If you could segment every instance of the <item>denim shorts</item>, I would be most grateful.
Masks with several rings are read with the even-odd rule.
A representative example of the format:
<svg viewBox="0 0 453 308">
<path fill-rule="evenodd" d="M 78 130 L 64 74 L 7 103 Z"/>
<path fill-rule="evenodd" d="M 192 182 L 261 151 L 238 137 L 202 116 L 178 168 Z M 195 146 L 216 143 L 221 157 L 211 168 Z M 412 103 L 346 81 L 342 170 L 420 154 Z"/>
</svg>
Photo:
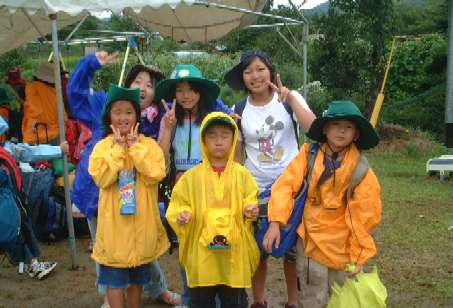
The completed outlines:
<svg viewBox="0 0 453 308">
<path fill-rule="evenodd" d="M 150 267 L 149 263 L 136 267 L 130 268 L 116 268 L 100 264 L 100 268 L 98 280 L 98 284 L 105 285 L 109 288 L 119 288 L 124 289 L 131 285 L 145 285 L 149 283 L 150 279 Z"/>
</svg>

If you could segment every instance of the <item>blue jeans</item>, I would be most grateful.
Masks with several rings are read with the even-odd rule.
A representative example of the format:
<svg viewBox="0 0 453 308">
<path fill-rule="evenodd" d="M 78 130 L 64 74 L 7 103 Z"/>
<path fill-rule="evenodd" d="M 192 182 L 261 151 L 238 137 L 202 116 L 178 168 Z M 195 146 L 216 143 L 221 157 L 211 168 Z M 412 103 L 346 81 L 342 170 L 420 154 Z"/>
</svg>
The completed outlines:
<svg viewBox="0 0 453 308">
<path fill-rule="evenodd" d="M 28 264 L 30 263 L 31 259 L 38 257 L 40 254 L 40 250 L 38 244 L 38 242 L 33 230 L 30 218 L 27 216 L 22 220 L 21 231 L 16 242 L 12 245 L 6 249 L 8 255 L 12 264 L 16 266 L 21 262 Z"/>
<path fill-rule="evenodd" d="M 159 262 L 156 260 L 150 264 L 150 282 L 144 286 L 144 293 L 150 296 L 153 300 L 158 299 L 160 295 L 164 293 L 168 288 L 166 279 L 164 274 L 161 269 Z"/>
</svg>

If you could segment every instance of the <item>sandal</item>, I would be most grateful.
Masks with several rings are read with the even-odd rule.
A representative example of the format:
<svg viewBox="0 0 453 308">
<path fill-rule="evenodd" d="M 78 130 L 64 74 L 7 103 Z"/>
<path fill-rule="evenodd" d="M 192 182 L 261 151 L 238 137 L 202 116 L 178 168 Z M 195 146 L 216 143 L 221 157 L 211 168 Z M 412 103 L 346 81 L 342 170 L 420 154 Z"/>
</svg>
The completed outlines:
<svg viewBox="0 0 453 308">
<path fill-rule="evenodd" d="M 166 291 L 160 295 L 158 301 L 164 304 L 170 305 L 173 306 L 177 306 L 182 304 L 182 299 L 180 294 L 168 290 Z"/>
<path fill-rule="evenodd" d="M 267 305 L 267 301 L 263 302 L 265 303 L 254 303 L 249 307 L 252 308 L 265 308 L 269 307 Z"/>
</svg>

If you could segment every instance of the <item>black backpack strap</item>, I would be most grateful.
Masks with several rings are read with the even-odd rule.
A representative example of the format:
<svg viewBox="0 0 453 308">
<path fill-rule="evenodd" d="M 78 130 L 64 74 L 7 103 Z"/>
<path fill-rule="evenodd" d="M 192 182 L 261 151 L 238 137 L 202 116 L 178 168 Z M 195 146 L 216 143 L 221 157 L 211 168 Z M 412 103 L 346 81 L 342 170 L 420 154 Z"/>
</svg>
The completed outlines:
<svg viewBox="0 0 453 308">
<path fill-rule="evenodd" d="M 243 99 L 235 104 L 234 107 L 233 112 L 239 116 L 241 118 L 246 105 L 246 99 Z M 245 144 L 245 140 L 241 125 L 241 119 L 238 119 L 237 124 L 239 130 L 241 134 L 243 144 L 244 142 Z"/>
<path fill-rule="evenodd" d="M 295 134 L 295 136 L 298 148 L 300 147 L 299 138 L 299 133 L 298 124 L 294 119 L 293 117 L 294 113 L 289 103 L 288 102 L 284 102 L 283 105 L 285 109 L 290 116 L 293 126 Z"/>
</svg>

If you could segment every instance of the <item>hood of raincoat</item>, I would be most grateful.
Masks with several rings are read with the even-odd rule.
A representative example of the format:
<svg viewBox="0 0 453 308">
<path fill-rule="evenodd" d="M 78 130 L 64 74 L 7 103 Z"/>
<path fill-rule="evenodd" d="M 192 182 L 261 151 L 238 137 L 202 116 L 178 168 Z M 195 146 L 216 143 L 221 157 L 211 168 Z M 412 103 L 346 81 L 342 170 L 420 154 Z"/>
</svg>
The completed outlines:
<svg viewBox="0 0 453 308">
<path fill-rule="evenodd" d="M 227 166 L 226 164 L 225 168 L 225 172 L 226 171 L 231 168 L 231 165 L 234 160 L 235 149 L 237 144 L 239 130 L 234 120 L 228 115 L 222 112 L 210 112 L 204 119 L 201 124 L 200 129 L 200 144 L 202 156 L 202 162 L 209 162 L 209 157 L 205 143 L 204 144 L 203 134 L 208 126 L 214 121 L 218 121 L 227 124 L 231 125 L 234 129 L 233 141 L 232 146 L 229 153 Z M 210 163 L 206 164 L 210 166 Z"/>
</svg>

